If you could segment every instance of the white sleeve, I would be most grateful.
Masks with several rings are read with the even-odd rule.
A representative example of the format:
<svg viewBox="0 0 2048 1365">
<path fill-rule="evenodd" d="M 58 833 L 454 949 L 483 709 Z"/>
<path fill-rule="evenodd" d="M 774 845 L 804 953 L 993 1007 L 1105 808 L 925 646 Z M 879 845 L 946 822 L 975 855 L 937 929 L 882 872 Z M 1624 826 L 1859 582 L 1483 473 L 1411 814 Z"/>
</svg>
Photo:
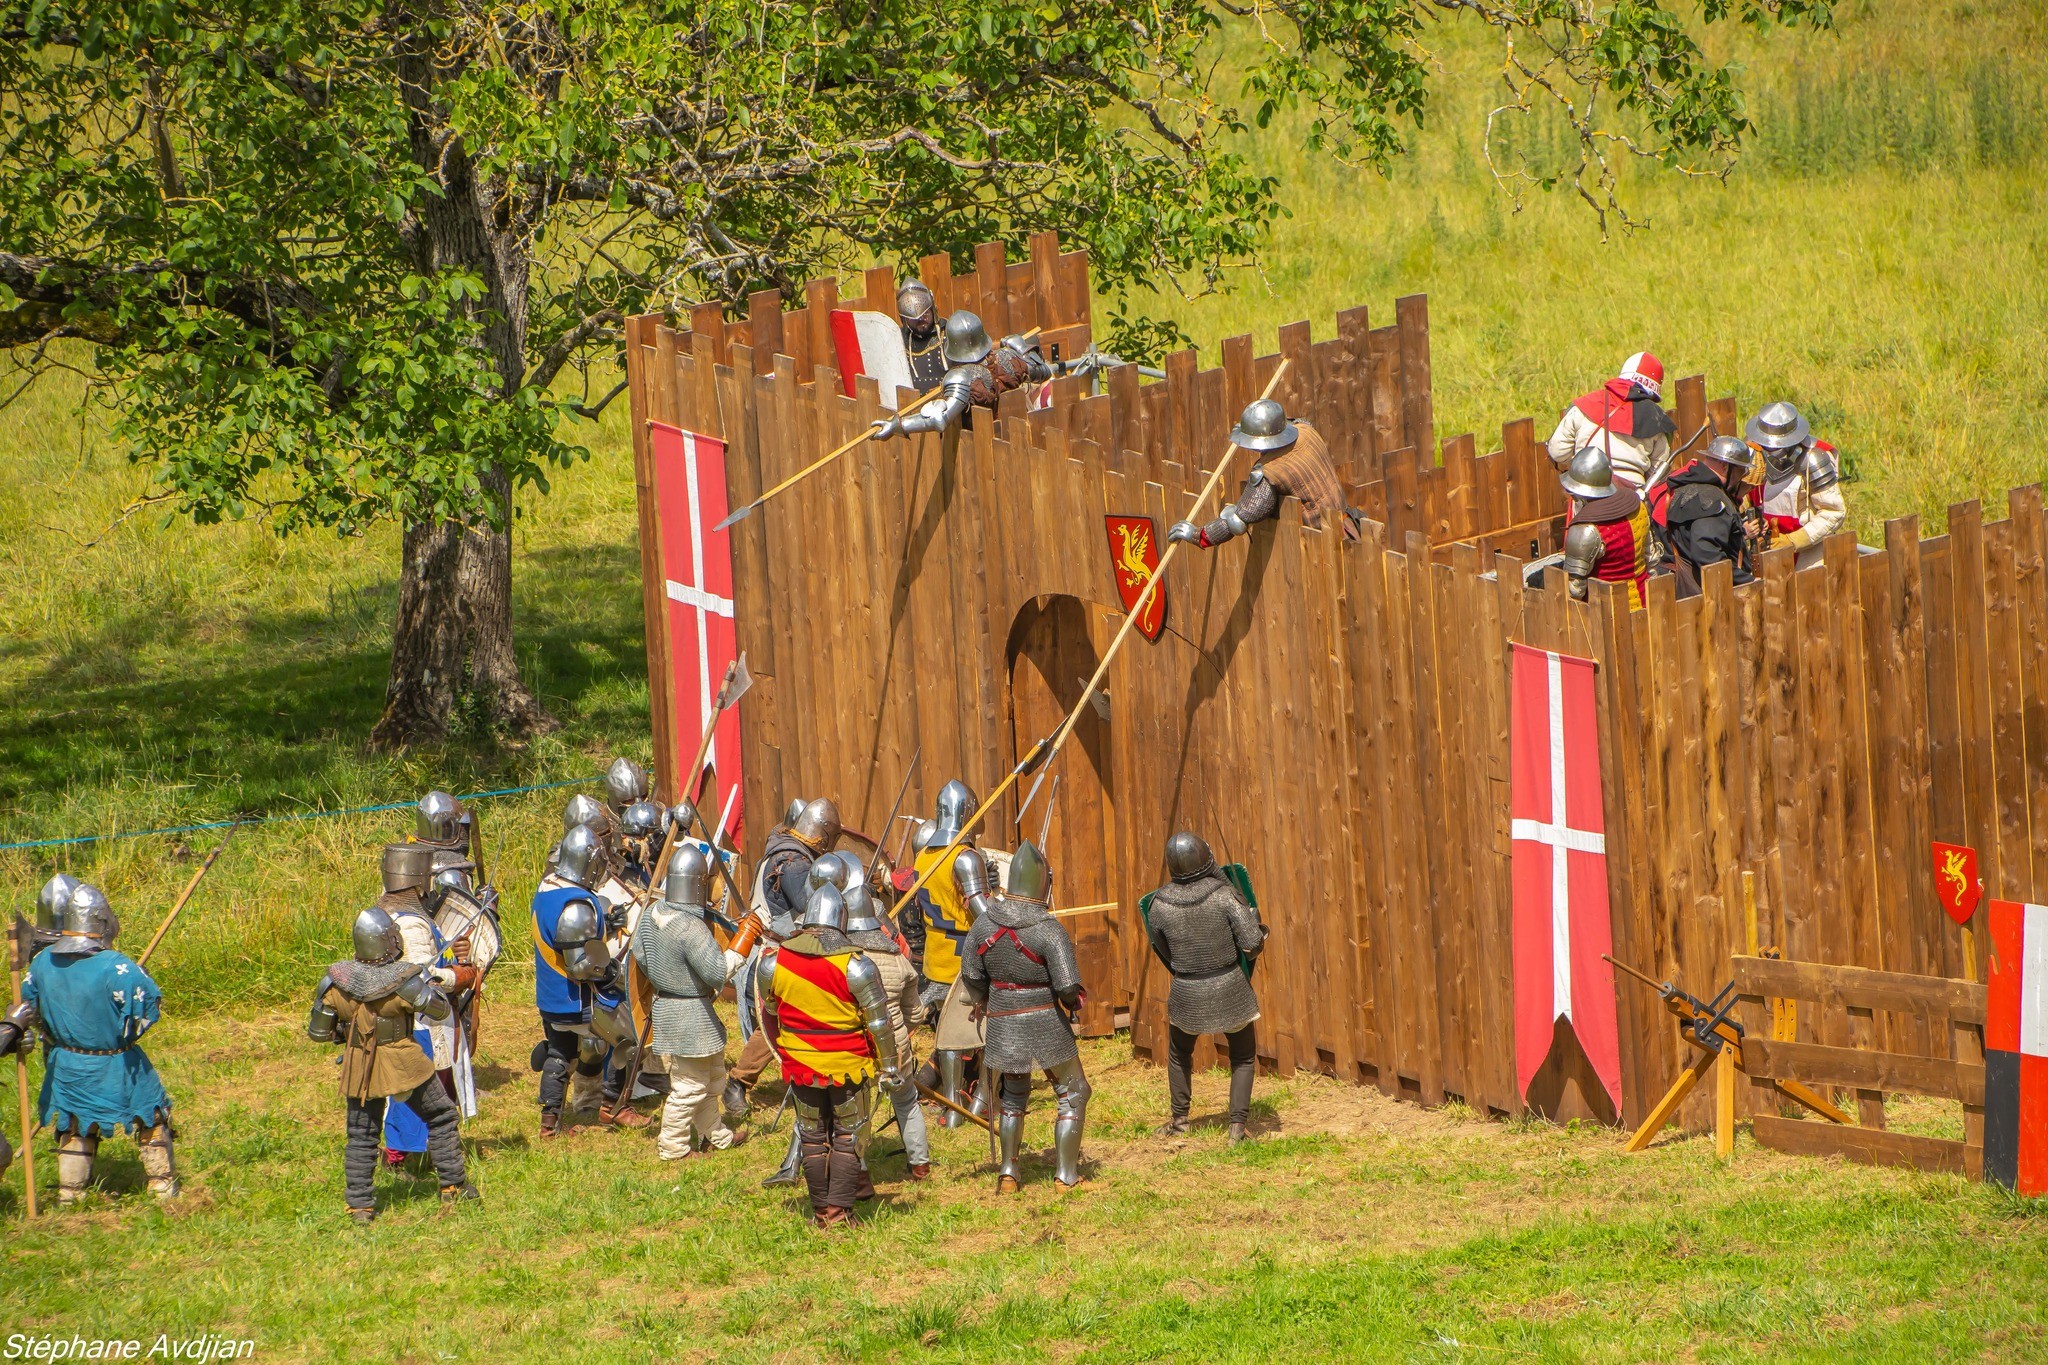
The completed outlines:
<svg viewBox="0 0 2048 1365">
<path fill-rule="evenodd" d="M 1548 454 L 1554 465 L 1561 469 L 1567 466 L 1584 442 L 1581 431 L 1582 416 L 1574 405 L 1566 409 L 1547 443 Z"/>
</svg>

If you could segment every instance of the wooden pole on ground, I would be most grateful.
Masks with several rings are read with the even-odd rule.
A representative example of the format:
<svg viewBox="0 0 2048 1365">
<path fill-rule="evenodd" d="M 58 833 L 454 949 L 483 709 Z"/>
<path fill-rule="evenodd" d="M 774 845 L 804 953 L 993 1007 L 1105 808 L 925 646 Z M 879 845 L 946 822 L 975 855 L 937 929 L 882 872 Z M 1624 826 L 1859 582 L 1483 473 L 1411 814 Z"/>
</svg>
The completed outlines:
<svg viewBox="0 0 2048 1365">
<path fill-rule="evenodd" d="M 236 832 L 232 826 L 218 844 L 212 849 L 192 876 L 163 921 L 136 961 L 138 967 L 145 967 L 200 883 Z"/>
<path fill-rule="evenodd" d="M 1114 658 L 1127 639 L 1182 543 L 1174 540 L 1168 544 L 1141 591 L 1128 610 L 1125 619 L 1075 705 L 1051 734 L 1039 740 L 968 818 L 939 858 L 933 861 L 894 905 L 891 918 L 898 917 L 939 867 L 950 866 L 951 859 L 1003 794 L 1028 772 L 1050 761 L 1065 743 L 1105 677 Z M 1234 442 L 1226 444 L 1213 472 L 1188 513 L 1188 520 L 1195 520 L 1224 477 L 1238 448 Z M 1290 362 L 1283 357 L 1260 397 L 1269 398 L 1287 371 Z"/>
</svg>

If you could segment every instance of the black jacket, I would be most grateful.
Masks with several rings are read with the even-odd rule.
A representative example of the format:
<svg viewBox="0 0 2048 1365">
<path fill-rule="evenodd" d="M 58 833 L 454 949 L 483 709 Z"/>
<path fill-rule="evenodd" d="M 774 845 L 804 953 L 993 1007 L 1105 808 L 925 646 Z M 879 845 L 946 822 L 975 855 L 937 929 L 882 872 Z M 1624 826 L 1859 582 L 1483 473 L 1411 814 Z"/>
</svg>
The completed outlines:
<svg viewBox="0 0 2048 1365">
<path fill-rule="evenodd" d="M 1734 583 L 1741 584 L 1752 580 L 1740 505 L 1724 485 L 1704 464 L 1696 461 L 1669 478 L 1670 497 L 1666 509 L 1666 527 L 1680 599 L 1700 594 L 1702 567 L 1725 560 L 1734 564 Z"/>
</svg>

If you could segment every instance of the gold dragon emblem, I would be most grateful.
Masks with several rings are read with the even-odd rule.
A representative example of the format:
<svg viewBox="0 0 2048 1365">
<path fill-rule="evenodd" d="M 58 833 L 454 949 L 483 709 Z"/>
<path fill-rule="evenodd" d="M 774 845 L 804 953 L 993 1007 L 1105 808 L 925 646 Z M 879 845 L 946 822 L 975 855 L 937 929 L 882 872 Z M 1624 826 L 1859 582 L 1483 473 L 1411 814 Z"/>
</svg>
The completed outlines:
<svg viewBox="0 0 2048 1365">
<path fill-rule="evenodd" d="M 1117 566 L 1131 586 L 1142 585 L 1152 572 L 1146 558 L 1151 544 L 1151 527 L 1146 524 L 1123 524 L 1116 527 L 1120 543 L 1117 559 Z"/>
</svg>

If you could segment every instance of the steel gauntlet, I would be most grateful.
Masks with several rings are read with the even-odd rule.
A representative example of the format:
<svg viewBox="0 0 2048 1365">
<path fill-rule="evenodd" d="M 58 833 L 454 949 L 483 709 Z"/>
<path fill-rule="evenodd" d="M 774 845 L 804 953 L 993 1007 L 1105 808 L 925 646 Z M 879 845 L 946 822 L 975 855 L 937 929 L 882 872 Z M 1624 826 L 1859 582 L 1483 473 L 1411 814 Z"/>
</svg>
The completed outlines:
<svg viewBox="0 0 2048 1365">
<path fill-rule="evenodd" d="M 39 1015 L 36 1005 L 26 1000 L 15 1004 L 0 1021 L 0 1058 L 25 1048 L 39 1020 Z"/>
</svg>

